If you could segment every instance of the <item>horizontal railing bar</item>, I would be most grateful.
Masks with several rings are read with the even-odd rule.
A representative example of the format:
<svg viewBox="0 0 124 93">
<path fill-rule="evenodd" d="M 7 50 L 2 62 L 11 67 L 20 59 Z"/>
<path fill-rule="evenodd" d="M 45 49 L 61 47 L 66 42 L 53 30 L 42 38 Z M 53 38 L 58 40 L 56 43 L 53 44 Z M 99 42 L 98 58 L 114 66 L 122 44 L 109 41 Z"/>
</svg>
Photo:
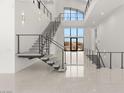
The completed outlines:
<svg viewBox="0 0 124 93">
<path fill-rule="evenodd" d="M 124 53 L 124 52 L 97 52 L 100 53 Z"/>
<path fill-rule="evenodd" d="M 47 13 L 47 16 L 50 16 L 50 19 L 52 19 L 52 14 L 49 10 L 41 0 L 37 0 L 37 2 L 38 4 L 42 4 L 44 10 L 44 14 L 46 10 Z M 38 7 L 40 10 L 40 5 L 38 5 Z M 33 4 L 34 2 L 34 0 L 33 0 Z"/>
<path fill-rule="evenodd" d="M 54 42 L 50 39 L 49 39 L 46 37 L 40 34 L 16 34 L 16 36 L 41 36 L 46 39 L 52 42 L 53 43 L 55 43 L 57 45 L 55 42 L 54 40 Z M 61 47 L 63 46 L 60 47 L 58 44 L 58 46 L 62 49 L 65 49 Z"/>
<path fill-rule="evenodd" d="M 40 2 L 49 13 L 51 14 L 51 13 L 41 0 L 40 1 Z"/>
<path fill-rule="evenodd" d="M 65 47 L 53 39 L 49 37 L 46 38 L 48 38 L 62 47 Z"/>
<path fill-rule="evenodd" d="M 18 35 L 21 36 L 38 36 L 42 34 L 16 34 L 18 37 Z"/>
</svg>

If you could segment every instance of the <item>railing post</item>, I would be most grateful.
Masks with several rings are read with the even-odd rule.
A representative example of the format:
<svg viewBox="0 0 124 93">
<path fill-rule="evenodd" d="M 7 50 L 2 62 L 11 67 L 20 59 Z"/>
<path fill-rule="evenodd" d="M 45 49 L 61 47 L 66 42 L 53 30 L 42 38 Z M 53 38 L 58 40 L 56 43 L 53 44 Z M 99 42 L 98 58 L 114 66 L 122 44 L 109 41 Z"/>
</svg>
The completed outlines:
<svg viewBox="0 0 124 93">
<path fill-rule="evenodd" d="M 71 20 L 71 11 L 70 13 L 70 22 Z"/>
<path fill-rule="evenodd" d="M 99 67 L 100 69 L 101 67 L 101 63 L 100 65 L 101 61 L 100 56 L 100 51 L 99 54 L 99 63 L 98 61 L 99 65 L 98 63 Z"/>
<path fill-rule="evenodd" d="M 45 12 L 45 5 L 44 7 L 44 14 Z"/>
<path fill-rule="evenodd" d="M 112 69 L 112 52 L 110 52 L 110 69 Z"/>
<path fill-rule="evenodd" d="M 52 20 L 52 14 L 50 12 L 50 20 Z"/>
<path fill-rule="evenodd" d="M 55 19 L 55 29 L 57 27 L 57 23 Z"/>
<path fill-rule="evenodd" d="M 121 54 L 121 69 L 123 69 L 123 51 Z"/>
<path fill-rule="evenodd" d="M 51 37 L 49 35 L 48 38 L 49 36 L 48 41 L 48 54 L 50 54 L 50 45 Z M 49 39 L 50 39 L 50 40 L 49 41 Z"/>
<path fill-rule="evenodd" d="M 57 24 L 54 24 L 54 33 L 56 32 L 57 26 L 58 25 L 58 22 L 57 22 Z M 58 21 L 58 20 L 57 20 Z"/>
<path fill-rule="evenodd" d="M 65 53 L 64 56 L 65 62 L 64 62 L 66 65 L 66 51 L 63 52 Z"/>
<path fill-rule="evenodd" d="M 47 9 L 47 18 L 48 16 L 49 11 Z"/>
<path fill-rule="evenodd" d="M 97 51 L 97 64 L 96 62 L 97 66 L 97 70 L 99 67 L 98 68 L 99 61 L 98 63 L 99 59 L 98 61 L 99 58 L 98 53 Z"/>
<path fill-rule="evenodd" d="M 62 48 L 62 69 L 64 69 L 64 50 Z"/>
<path fill-rule="evenodd" d="M 61 22 L 60 15 L 58 16 L 59 20 L 59 24 Z"/>
<path fill-rule="evenodd" d="M 40 53 L 40 46 L 41 48 L 40 44 L 41 40 L 41 35 L 39 35 L 39 55 Z"/>
<path fill-rule="evenodd" d="M 54 32 L 55 28 L 54 27 L 54 23 L 53 26 L 53 31 L 52 32 L 54 37 Z"/>
<path fill-rule="evenodd" d="M 18 41 L 18 48 L 17 53 L 20 54 L 20 35 L 17 35 Z"/>
<path fill-rule="evenodd" d="M 41 50 L 41 55 L 43 55 L 43 36 L 41 34 L 41 47 L 40 52 Z"/>
<path fill-rule="evenodd" d="M 92 63 L 94 63 L 94 54 L 92 49 Z"/>
</svg>

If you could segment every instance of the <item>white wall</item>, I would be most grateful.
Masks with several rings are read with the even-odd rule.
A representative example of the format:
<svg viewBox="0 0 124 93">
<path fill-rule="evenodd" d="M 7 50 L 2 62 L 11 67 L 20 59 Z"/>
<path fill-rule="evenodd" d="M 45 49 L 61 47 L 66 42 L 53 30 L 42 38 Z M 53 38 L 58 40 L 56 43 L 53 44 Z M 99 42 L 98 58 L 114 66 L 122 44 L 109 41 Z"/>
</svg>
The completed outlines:
<svg viewBox="0 0 124 93">
<path fill-rule="evenodd" d="M 50 21 L 50 20 L 47 16 L 47 15 L 43 13 L 43 9 L 41 7 L 40 11 L 37 6 L 37 3 L 35 4 L 32 3 L 32 0 L 16 0 L 15 11 L 15 29 L 16 34 L 41 34 L 45 29 L 48 25 Z M 20 39 L 21 45 L 20 44 L 21 48 L 20 46 L 21 53 L 22 52 L 28 51 L 29 48 L 31 48 L 32 44 L 36 41 L 38 37 L 34 37 L 36 36 L 32 37 L 23 37 Z M 15 69 L 16 67 L 16 72 L 17 72 L 31 65 L 37 61 L 35 59 L 34 61 L 24 58 L 20 58 L 16 56 L 15 61 L 16 59 L 16 64 Z M 22 22 L 22 13 L 24 13 L 24 21 L 25 21 L 23 25 Z M 17 37 L 16 40 L 16 49 L 15 53 L 17 53 Z"/>
<path fill-rule="evenodd" d="M 84 37 L 84 48 L 92 50 L 95 50 L 95 33 L 94 28 L 85 28 Z"/>
<path fill-rule="evenodd" d="M 85 3 L 81 2 L 83 1 L 71 0 L 56 0 L 56 4 L 55 8 L 56 10 L 56 14 L 61 13 L 65 12 L 64 11 L 64 7 L 70 7 L 81 10 L 82 11 L 84 11 Z"/>
<path fill-rule="evenodd" d="M 0 3 L 0 12 L 1 10 L 0 17 L 0 32 L 1 30 L 0 39 L 0 73 L 14 73 L 15 71 L 15 59 L 14 61 L 15 55 L 14 57 L 15 53 L 14 42 L 15 41 L 14 36 L 15 38 L 14 34 L 15 36 L 14 31 L 14 0 L 1 0 Z"/>
<path fill-rule="evenodd" d="M 27 33 L 34 34 L 38 34 L 42 33 L 42 32 L 45 28 L 49 22 L 48 18 L 42 13 L 42 12 L 41 10 L 39 15 L 39 9 L 37 8 L 37 4 L 35 5 L 31 2 L 33 1 L 28 0 L 24 1 L 26 0 L 16 0 L 16 34 L 20 33 L 27 34 Z M 82 4 L 82 3 L 75 1 L 71 0 L 73 1 L 69 1 L 63 0 L 65 1 L 60 0 L 56 0 L 58 1 L 53 0 L 53 4 L 45 4 L 48 9 L 53 13 L 53 17 L 59 16 L 58 15 L 58 14 L 63 12 L 64 7 L 69 7 L 76 8 L 81 10 L 83 5 Z M 20 58 L 16 57 L 16 72 L 19 71 L 24 68 L 33 64 L 34 62 L 30 60 Z M 24 50 L 28 50 L 35 41 L 37 39 L 32 38 L 32 39 L 30 38 L 26 38 L 28 39 L 23 39 L 24 42 L 20 42 L 24 45 L 21 45 L 21 51 Z M 54 37 L 60 42 L 60 41 L 63 42 L 63 38 L 62 33 L 63 35 L 63 29 L 60 25 L 59 32 L 58 31 L 56 35 L 58 37 Z M 24 18 L 25 22 L 23 25 L 21 22 L 22 18 L 21 14 L 24 13 Z M 60 33 L 62 37 L 60 39 Z M 43 10 L 42 6 L 41 7 Z M 17 41 L 16 42 L 17 44 Z"/>
<path fill-rule="evenodd" d="M 97 28 L 98 32 L 98 36 L 97 41 L 99 41 L 98 48 L 99 46 L 100 51 L 104 51 L 109 52 L 107 51 L 114 52 L 123 52 L 124 50 L 124 41 L 123 43 L 124 37 L 124 24 L 123 26 L 124 22 L 123 20 L 124 18 L 124 6 L 121 7 L 115 10 L 108 18 L 106 18 L 104 22 L 100 24 Z M 120 54 L 116 54 L 118 55 L 113 55 L 113 60 L 112 58 L 113 63 L 112 63 L 115 68 L 117 67 L 120 68 L 120 56 L 121 58 Z M 105 64 L 108 66 L 109 66 L 109 55 L 104 55 Z"/>
</svg>

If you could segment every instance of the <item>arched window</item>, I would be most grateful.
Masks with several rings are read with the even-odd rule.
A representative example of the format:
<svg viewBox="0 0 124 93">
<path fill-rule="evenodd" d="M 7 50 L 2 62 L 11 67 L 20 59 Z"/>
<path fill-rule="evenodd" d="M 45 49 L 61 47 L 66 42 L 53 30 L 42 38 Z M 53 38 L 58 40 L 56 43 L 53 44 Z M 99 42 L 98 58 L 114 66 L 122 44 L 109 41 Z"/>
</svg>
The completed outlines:
<svg viewBox="0 0 124 93">
<path fill-rule="evenodd" d="M 64 8 L 64 20 L 67 21 L 82 21 L 84 18 L 84 13 L 81 11 L 77 9 L 69 8 Z"/>
</svg>

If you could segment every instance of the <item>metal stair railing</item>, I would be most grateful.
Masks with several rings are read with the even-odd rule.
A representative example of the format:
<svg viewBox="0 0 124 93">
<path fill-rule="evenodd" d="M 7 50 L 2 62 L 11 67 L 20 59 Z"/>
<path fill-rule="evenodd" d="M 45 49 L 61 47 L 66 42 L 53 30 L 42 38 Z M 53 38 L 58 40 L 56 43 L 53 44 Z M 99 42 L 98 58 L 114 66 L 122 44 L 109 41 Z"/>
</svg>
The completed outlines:
<svg viewBox="0 0 124 93">
<path fill-rule="evenodd" d="M 40 53 L 42 57 L 42 54 L 41 49 L 43 41 L 42 43 L 43 38 L 44 39 L 47 40 L 56 46 L 60 49 L 61 49 L 62 53 L 62 61 L 61 66 L 63 70 L 65 68 L 64 65 L 65 64 L 64 59 L 64 55 L 65 57 L 64 52 L 64 47 L 62 47 L 62 45 L 58 43 L 58 42 L 54 40 L 54 41 L 51 39 L 44 36 L 40 34 L 17 34 L 18 42 L 18 49 L 17 54 L 21 54 L 20 49 L 20 37 L 25 36 L 23 37 L 31 36 L 35 36 L 39 37 L 38 40 L 39 38 L 38 45 L 39 43 L 38 49 L 39 47 L 39 55 Z"/>
<path fill-rule="evenodd" d="M 86 16 L 88 9 L 89 8 L 91 3 L 93 0 L 88 0 L 85 8 L 85 11 L 84 12 Z"/>
<path fill-rule="evenodd" d="M 124 69 L 123 61 L 124 57 L 123 54 L 124 56 L 124 52 L 99 52 L 99 54 L 109 54 L 109 67 L 111 70 L 113 66 L 112 65 L 113 61 L 112 60 L 113 54 L 120 54 L 120 62 L 121 60 L 120 64 L 121 62 L 120 67 L 122 69 Z"/>
<path fill-rule="evenodd" d="M 49 19 L 52 20 L 52 14 L 44 4 L 41 0 L 33 0 L 34 5 L 37 1 L 37 5 L 40 10 L 41 8 L 41 4 L 43 7 L 43 11 L 45 15 L 46 12 L 47 16 L 47 17 L 51 18 Z M 36 1 L 36 2 L 35 3 L 35 1 Z"/>
<path fill-rule="evenodd" d="M 98 52 L 97 52 L 97 55 L 99 59 L 100 59 L 99 61 L 97 61 L 98 62 L 98 68 L 101 68 L 101 62 L 102 62 L 103 67 L 105 68 L 106 66 L 105 65 L 99 50 L 97 46 L 96 46 L 96 48 Z M 102 60 L 100 61 L 100 60 Z"/>
<path fill-rule="evenodd" d="M 64 60 L 65 53 L 64 55 L 64 47 L 56 41 L 47 37 L 46 37 L 42 35 L 41 36 L 41 37 L 49 41 L 56 46 L 61 49 L 62 53 L 62 69 L 66 68 L 64 66 L 65 63 Z"/>
</svg>

